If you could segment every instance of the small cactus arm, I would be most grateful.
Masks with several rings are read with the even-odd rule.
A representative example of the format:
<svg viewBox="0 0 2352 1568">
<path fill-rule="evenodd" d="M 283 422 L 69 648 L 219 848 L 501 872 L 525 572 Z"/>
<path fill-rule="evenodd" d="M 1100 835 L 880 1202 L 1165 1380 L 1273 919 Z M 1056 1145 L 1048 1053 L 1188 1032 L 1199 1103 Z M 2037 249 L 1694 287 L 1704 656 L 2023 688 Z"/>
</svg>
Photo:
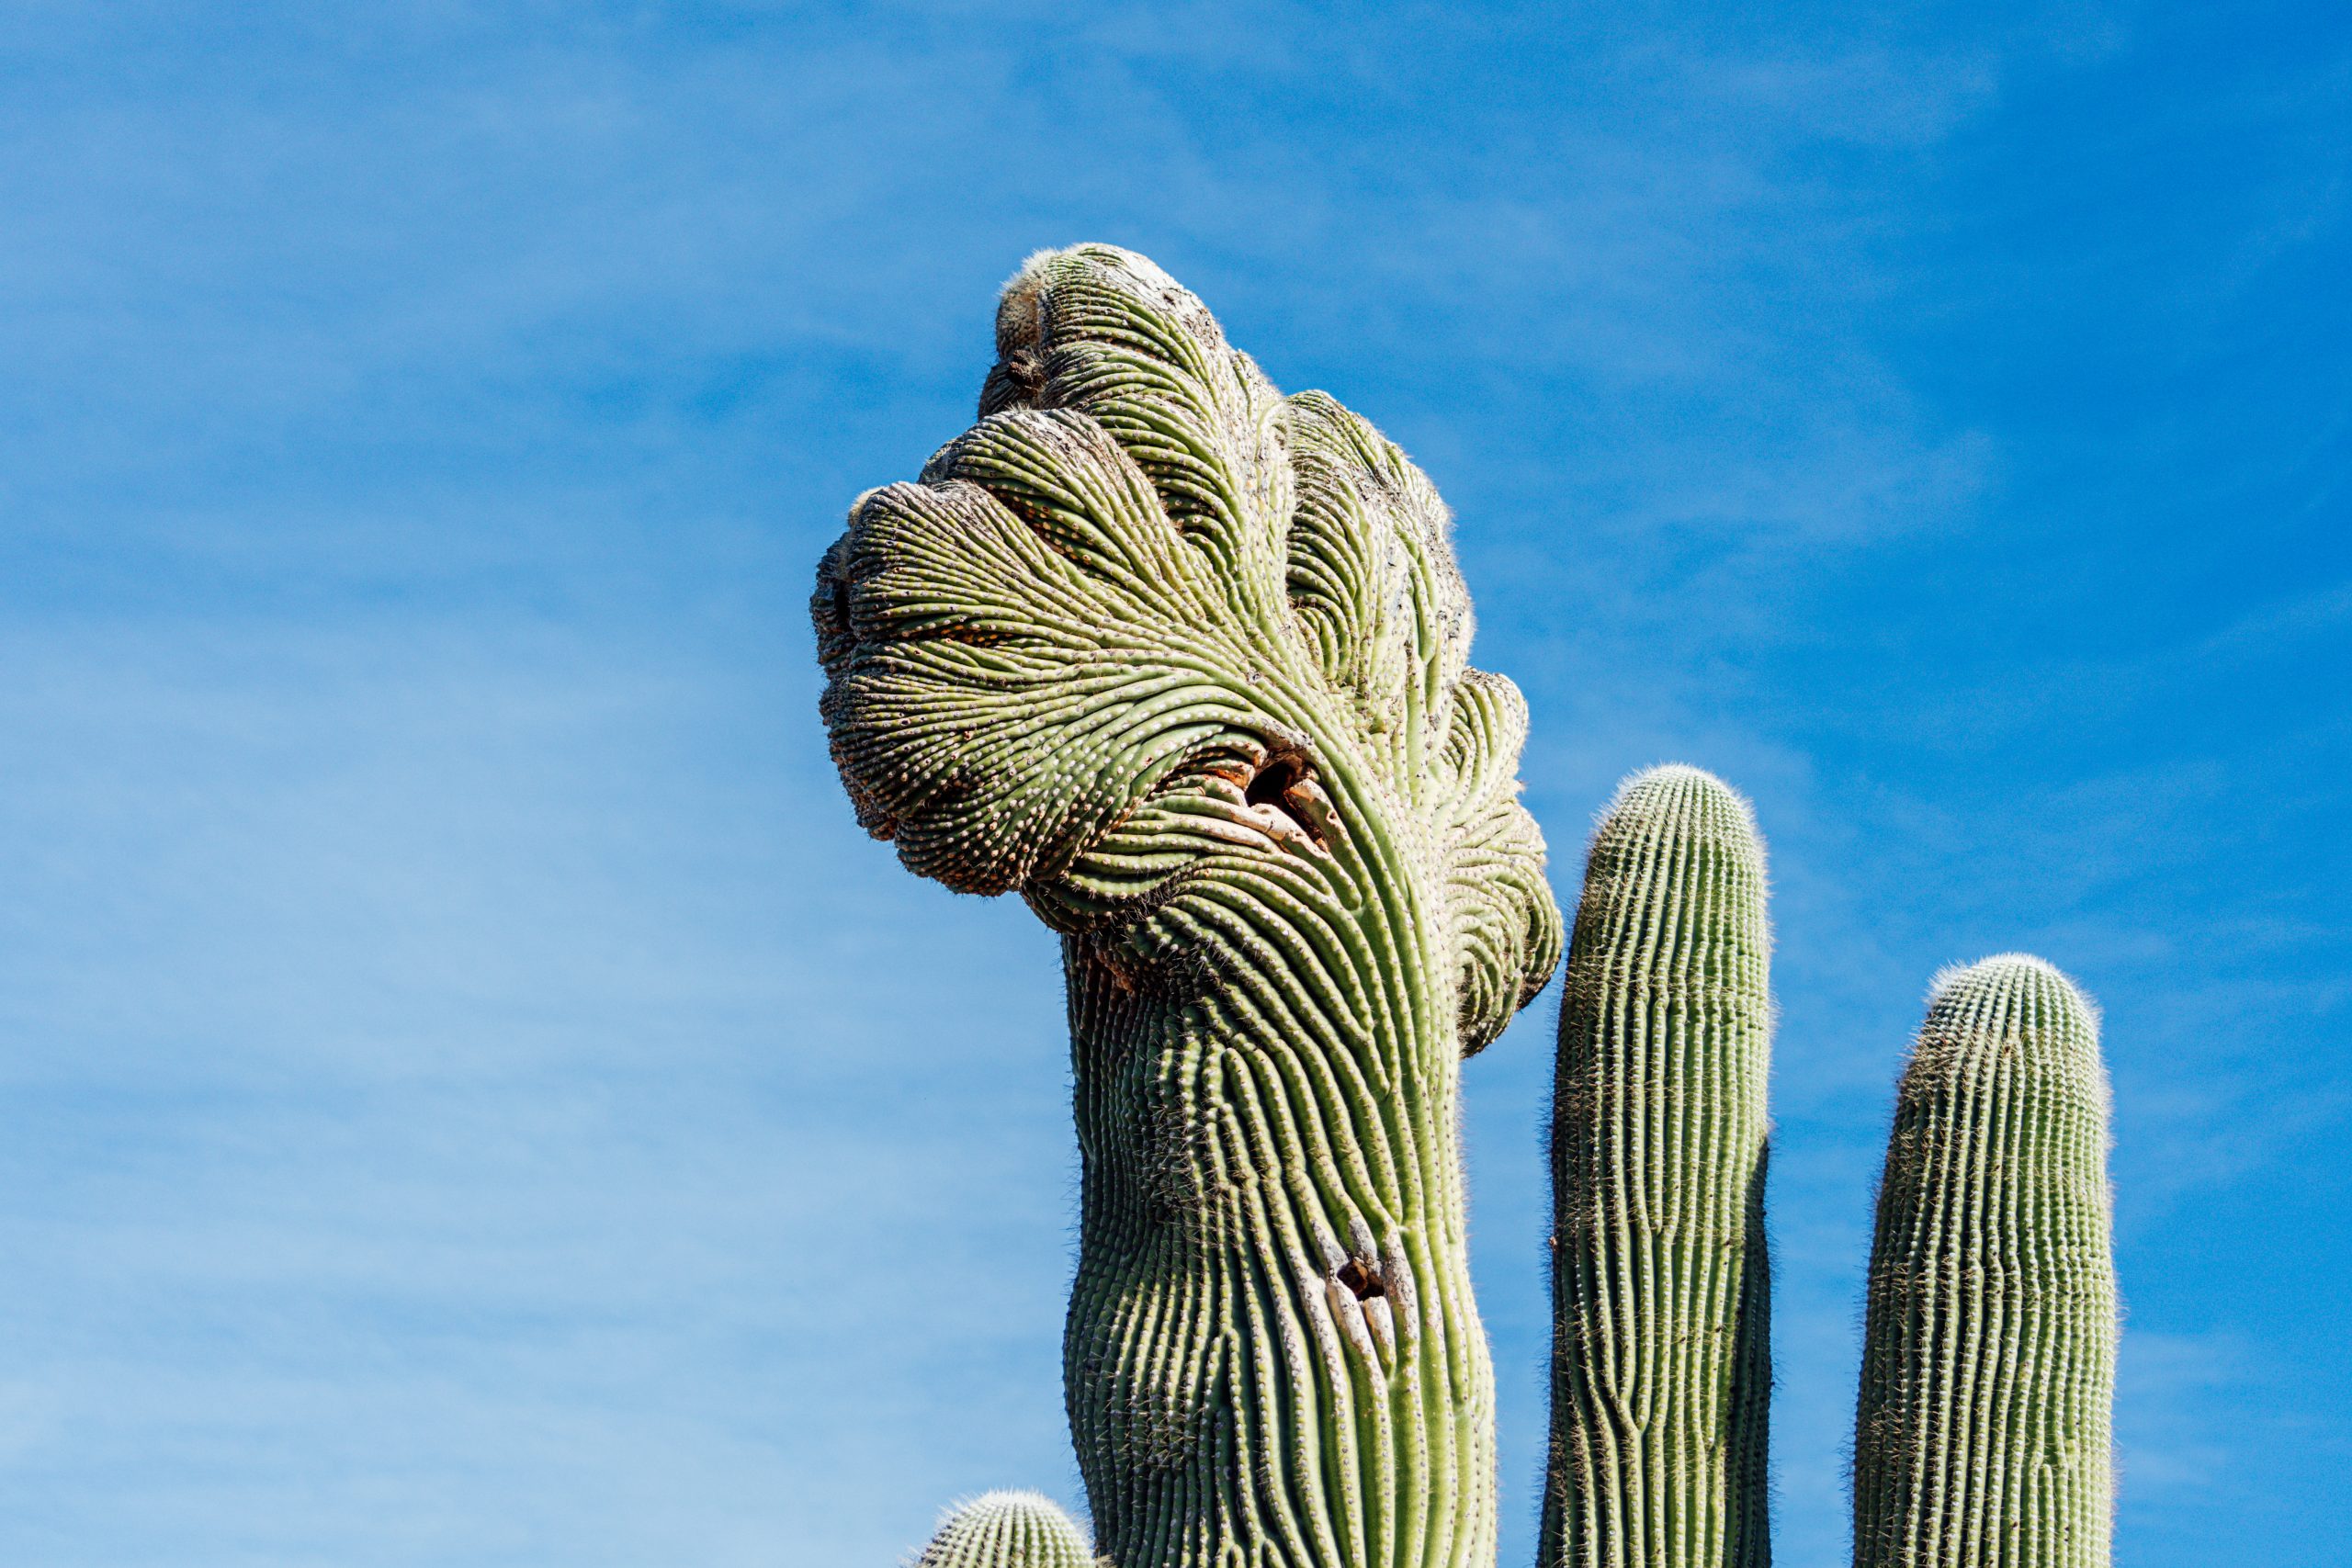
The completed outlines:
<svg viewBox="0 0 2352 1568">
<path fill-rule="evenodd" d="M 1591 846 L 1564 985 L 1551 1137 L 1554 1199 L 1552 1441 L 1538 1560 L 1543 1568 L 1759 1568 L 1770 1562 L 1767 1426 L 1770 1383 L 1768 1268 L 1762 1213 L 1771 1018 L 1764 854 L 1748 804 L 1713 775 L 1672 765 L 1629 778 L 1605 813 Z"/>
<path fill-rule="evenodd" d="M 1901 1085 L 1878 1202 L 1854 1450 L 1854 1561 L 1858 1568 L 2103 1568 L 2109 1559 L 2112 1479 L 2109 1431 L 2119 1306 L 2110 1248 L 2106 1086 L 2095 1010 L 2065 976 L 2038 959 L 2010 953 L 1939 977 Z"/>
<path fill-rule="evenodd" d="M 1063 940 L 1081 1170 L 1080 1254 L 1065 1334 L 1065 1395 L 1099 1548 L 1122 1568 L 1221 1563 L 1476 1568 L 1492 1562 L 1496 1506 L 1490 1366 L 1469 1282 L 1456 1118 L 1459 1061 L 1492 1040 L 1550 976 L 1562 939 L 1536 828 L 1516 799 L 1526 711 L 1510 682 L 1468 668 L 1471 607 L 1450 552 L 1448 514 L 1424 475 L 1366 423 L 1320 393 L 1281 397 L 1195 299 L 1143 257 L 1101 245 L 1037 255 L 1006 287 L 978 424 L 935 455 L 919 479 L 865 495 L 821 566 L 813 603 L 833 755 L 862 821 L 913 870 L 967 893 L 1018 892 Z"/>
<path fill-rule="evenodd" d="M 1091 1568 L 1095 1561 L 1083 1532 L 1051 1500 L 1033 1492 L 1000 1491 L 989 1493 L 951 1509 L 910 1568 Z"/>
</svg>

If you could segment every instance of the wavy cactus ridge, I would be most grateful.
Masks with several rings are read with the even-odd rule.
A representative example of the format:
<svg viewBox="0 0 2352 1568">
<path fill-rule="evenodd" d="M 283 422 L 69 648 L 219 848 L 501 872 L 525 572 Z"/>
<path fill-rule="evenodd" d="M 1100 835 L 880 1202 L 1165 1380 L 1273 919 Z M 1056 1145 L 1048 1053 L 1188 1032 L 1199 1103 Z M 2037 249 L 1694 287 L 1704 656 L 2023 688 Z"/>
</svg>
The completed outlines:
<svg viewBox="0 0 2352 1568">
<path fill-rule="evenodd" d="M 1629 777 L 1602 816 L 1591 845 L 1564 986 L 1551 1137 L 1555 1205 L 1553 1435 L 1538 1562 L 1545 1568 L 1769 1563 L 1767 1450 L 1770 1388 L 1769 1273 L 1762 1214 L 1771 1020 L 1765 856 L 1748 803 L 1719 780 L 1697 768 L 1669 764 Z"/>
<path fill-rule="evenodd" d="M 910 1568 L 1092 1568 L 1095 1560 L 1083 1530 L 1050 1499 L 1031 1491 L 1001 1490 L 988 1493 L 948 1508 L 930 1542 L 912 1561 Z"/>
<path fill-rule="evenodd" d="M 1080 1259 L 1065 1335 L 1065 1395 L 1099 1543 L 1122 1568 L 1256 1562 L 1481 1568 L 1494 1554 L 1492 1375 L 1470 1288 L 1457 1122 L 1459 1066 L 1547 981 L 1562 940 L 1538 830 L 1517 800 L 1526 709 L 1510 682 L 1467 666 L 1473 622 L 1434 487 L 1368 423 L 1321 393 L 1281 397 L 1193 297 L 1145 258 L 1105 245 L 1035 255 L 1005 288 L 977 425 L 939 450 L 914 482 L 869 491 L 823 561 L 812 602 L 833 754 L 862 823 L 915 871 L 967 893 L 1018 892 L 1063 939 L 1081 1169 Z"/>
<path fill-rule="evenodd" d="M 1859 1568 L 2102 1568 L 2109 1561 L 2112 1490 L 2110 1416 L 2118 1326 L 2107 1158 L 2108 1093 L 2095 1007 L 2067 977 L 2039 958 L 2010 953 L 1939 975 L 1902 1083 L 1881 1187 L 1871 1270 L 1854 1461 L 1854 1560 Z"/>
</svg>

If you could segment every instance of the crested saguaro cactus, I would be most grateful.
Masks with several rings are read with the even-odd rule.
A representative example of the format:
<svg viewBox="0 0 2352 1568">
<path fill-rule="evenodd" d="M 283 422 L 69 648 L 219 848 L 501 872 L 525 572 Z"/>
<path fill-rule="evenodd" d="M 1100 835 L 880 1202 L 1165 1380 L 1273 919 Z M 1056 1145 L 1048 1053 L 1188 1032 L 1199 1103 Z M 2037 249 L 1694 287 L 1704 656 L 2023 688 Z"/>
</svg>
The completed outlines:
<svg viewBox="0 0 2352 1568">
<path fill-rule="evenodd" d="M 2110 1248 L 2106 1087 L 2093 1009 L 2067 978 L 2041 960 L 2009 953 L 1939 977 L 1901 1086 L 1879 1199 L 1854 1453 L 1854 1561 L 1861 1568 L 2101 1568 L 2108 1561 L 2112 1488 L 2109 1431 L 2118 1306 Z"/>
<path fill-rule="evenodd" d="M 1469 1287 L 1457 1124 L 1457 1071 L 1547 980 L 1562 940 L 1535 825 L 1516 801 L 1525 707 L 1510 682 L 1467 667 L 1473 616 L 1450 550 L 1448 514 L 1423 474 L 1363 421 L 1321 394 L 1281 397 L 1193 297 L 1139 255 L 1090 245 L 1034 257 L 1005 289 L 978 425 L 939 451 L 919 479 L 868 493 L 821 567 L 814 604 L 833 753 L 863 822 L 912 869 L 967 893 L 1019 892 L 1064 942 L 1082 1173 L 1080 1253 L 1066 1334 L 1066 1398 L 1099 1545 L 1121 1568 L 1238 1562 L 1433 1568 L 1490 1562 L 1495 1514 L 1490 1364 Z"/>
<path fill-rule="evenodd" d="M 1080 1258 L 1065 1334 L 1065 1393 L 1095 1540 L 1035 1494 L 990 1494 L 949 1515 L 918 1568 L 1071 1568 L 1097 1549 L 1120 1568 L 1490 1568 L 1496 1519 L 1491 1369 L 1470 1290 L 1457 1122 L 1459 1062 L 1493 1040 L 1549 976 L 1563 940 L 1537 829 L 1517 802 L 1526 710 L 1511 683 L 1467 666 L 1472 618 L 1435 491 L 1396 446 L 1322 393 L 1281 397 L 1193 296 L 1139 255 L 1088 245 L 1034 256 L 1004 289 L 978 421 L 909 482 L 868 492 L 820 566 L 813 604 L 832 751 L 861 821 L 915 871 L 970 894 L 1017 892 L 1062 940 L 1082 1174 Z M 1564 991 L 1551 1135 L 1555 1200 L 1553 1420 L 1539 1568 L 1769 1568 L 1769 1278 L 1763 1213 L 1771 1013 L 1764 852 L 1747 804 L 1711 774 L 1675 765 L 1629 779 L 1593 839 Z M 1878 1211 L 1855 1452 L 1856 1568 L 2104 1568 L 2117 1299 L 2109 1240 L 2104 1081 L 2090 1005 L 2048 964 L 2011 954 L 1940 981 L 1903 1082 Z"/>
</svg>

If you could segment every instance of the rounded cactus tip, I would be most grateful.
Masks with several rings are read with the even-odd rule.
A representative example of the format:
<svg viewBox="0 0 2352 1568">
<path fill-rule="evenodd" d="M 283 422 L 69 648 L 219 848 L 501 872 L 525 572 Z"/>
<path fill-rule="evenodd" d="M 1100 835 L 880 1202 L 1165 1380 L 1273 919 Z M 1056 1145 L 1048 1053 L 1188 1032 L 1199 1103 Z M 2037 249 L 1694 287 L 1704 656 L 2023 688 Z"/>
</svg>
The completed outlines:
<svg viewBox="0 0 2352 1568">
<path fill-rule="evenodd" d="M 1088 1568 L 1095 1561 L 1085 1533 L 1054 1501 L 1034 1491 L 998 1489 L 946 1508 L 933 1540 L 911 1562 L 910 1568 Z"/>
<path fill-rule="evenodd" d="M 1745 796 L 1715 774 L 1689 763 L 1668 762 L 1639 770 L 1623 778 L 1600 817 L 1603 821 L 1629 812 L 1654 809 L 1678 802 L 1700 801 L 1709 807 L 1734 816 L 1752 829 L 1755 820 L 1752 805 Z"/>
<path fill-rule="evenodd" d="M 2043 958 L 2018 951 L 1991 955 L 1971 964 L 1947 965 L 1932 976 L 1927 998 L 1931 1010 L 1974 997 L 2035 991 L 2055 993 L 2079 1009 L 2093 1026 L 2098 1024 L 2100 1013 L 2096 1000 L 2071 977 Z"/>
<path fill-rule="evenodd" d="M 1947 1073 L 1978 1052 L 2005 1049 L 2004 1041 L 2020 1043 L 2030 1057 L 2078 1076 L 2101 1118 L 2109 1114 L 2111 1092 L 2100 1041 L 2104 1021 L 2097 1002 L 2077 983 L 2049 962 L 2032 954 L 2011 952 L 1938 971 L 1930 983 L 1926 1017 L 1906 1075 Z"/>
<path fill-rule="evenodd" d="M 1666 830 L 1677 837 L 1690 835 L 1736 847 L 1743 857 L 1753 856 L 1759 875 L 1763 873 L 1764 846 L 1754 809 L 1747 798 L 1713 773 L 1689 764 L 1669 762 L 1640 770 L 1624 778 L 1597 818 L 1595 843 L 1630 832 L 1645 839 L 1652 830 Z"/>
</svg>

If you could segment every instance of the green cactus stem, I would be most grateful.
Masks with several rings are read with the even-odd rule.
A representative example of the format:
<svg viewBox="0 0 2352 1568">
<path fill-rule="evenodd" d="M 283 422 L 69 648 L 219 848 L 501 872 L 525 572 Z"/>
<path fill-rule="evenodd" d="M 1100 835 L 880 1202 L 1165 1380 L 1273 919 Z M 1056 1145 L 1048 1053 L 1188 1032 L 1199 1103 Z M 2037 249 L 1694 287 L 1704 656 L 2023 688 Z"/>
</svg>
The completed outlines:
<svg viewBox="0 0 2352 1568">
<path fill-rule="evenodd" d="M 1510 682 L 1467 667 L 1473 621 L 1435 490 L 1397 448 L 1328 396 L 1280 396 L 1195 299 L 1140 255 L 1089 245 L 1034 257 L 1005 288 L 978 424 L 935 455 L 918 481 L 869 492 L 823 562 L 813 604 L 833 754 L 862 821 L 913 870 L 967 893 L 1018 892 L 1063 941 L 1081 1163 L 1080 1255 L 1065 1336 L 1065 1393 L 1099 1545 L 1122 1568 L 1223 1563 L 1471 1568 L 1492 1561 L 1495 1511 L 1491 1372 L 1470 1289 L 1457 1125 L 1458 1070 L 1547 979 L 1561 941 L 1538 831 L 1516 798 L 1525 706 Z"/>
<path fill-rule="evenodd" d="M 931 1541 L 914 1562 L 911 1568 L 1091 1568 L 1095 1561 L 1083 1532 L 1054 1502 L 1033 1491 L 990 1491 L 949 1510 Z"/>
<path fill-rule="evenodd" d="M 2095 1010 L 2068 979 L 2040 959 L 2007 953 L 1939 977 L 1901 1085 L 1878 1203 L 1854 1453 L 1854 1561 L 1859 1568 L 2103 1568 L 2109 1559 L 2112 1478 L 2109 1432 L 2118 1318 L 2107 1175 L 2107 1095 Z"/>
<path fill-rule="evenodd" d="M 1560 1021 L 1551 1148 L 1555 1200 L 1552 1448 L 1539 1551 L 1542 1568 L 1688 1568 L 1768 1564 L 1769 1274 L 1762 1214 L 1771 1020 L 1765 856 L 1747 802 L 1717 779 L 1694 768 L 1668 765 L 1626 780 L 1596 832 L 1573 931 Z"/>
</svg>

